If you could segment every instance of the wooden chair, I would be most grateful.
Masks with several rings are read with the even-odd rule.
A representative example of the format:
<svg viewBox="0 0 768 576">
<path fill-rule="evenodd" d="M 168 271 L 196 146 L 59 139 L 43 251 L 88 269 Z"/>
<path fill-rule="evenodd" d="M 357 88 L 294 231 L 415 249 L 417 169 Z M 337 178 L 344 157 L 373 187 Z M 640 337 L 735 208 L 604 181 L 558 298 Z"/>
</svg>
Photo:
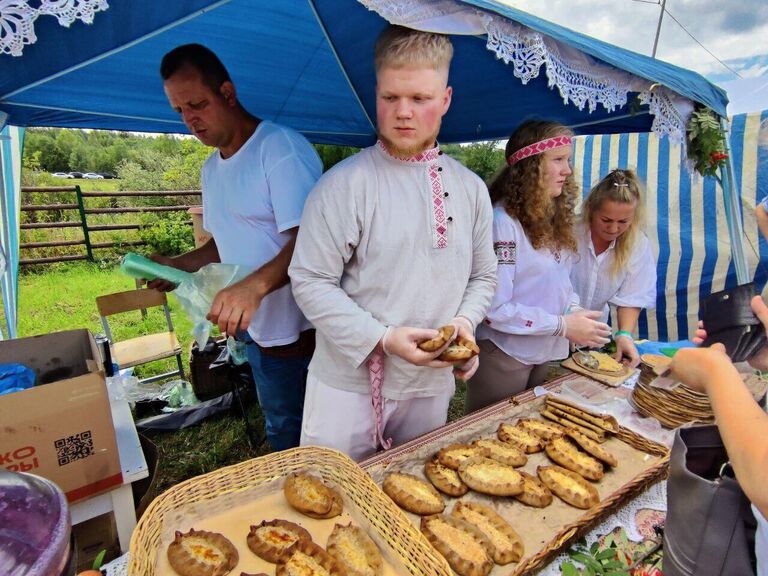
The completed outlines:
<svg viewBox="0 0 768 576">
<path fill-rule="evenodd" d="M 175 334 L 165 293 L 150 289 L 138 289 L 99 296 L 96 301 L 104 331 L 112 344 L 112 357 L 121 369 L 127 368 L 174 356 L 177 358 L 178 370 L 142 379 L 141 382 L 153 382 L 177 375 L 185 380 L 185 373 L 181 356 L 182 350 Z M 107 316 L 141 309 L 143 315 L 147 309 L 157 306 L 163 306 L 168 331 L 150 334 L 116 342 L 113 338 L 107 320 Z"/>
</svg>

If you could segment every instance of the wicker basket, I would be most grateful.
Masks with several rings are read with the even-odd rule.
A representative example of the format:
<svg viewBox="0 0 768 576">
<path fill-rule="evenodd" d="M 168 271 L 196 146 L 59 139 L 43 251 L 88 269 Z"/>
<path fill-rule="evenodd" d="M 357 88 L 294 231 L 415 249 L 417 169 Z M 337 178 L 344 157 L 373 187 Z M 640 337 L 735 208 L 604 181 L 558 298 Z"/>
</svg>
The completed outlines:
<svg viewBox="0 0 768 576">
<path fill-rule="evenodd" d="M 173 487 L 154 500 L 140 520 L 131 538 L 129 576 L 149 576 L 153 574 L 164 516 L 183 506 L 245 491 L 308 468 L 343 491 L 348 498 L 400 560 L 409 573 L 414 575 L 451 576 L 452 572 L 447 563 L 431 546 L 420 532 L 357 464 L 340 452 L 323 448 L 307 447 L 282 451 L 217 470 L 188 480 Z"/>
</svg>

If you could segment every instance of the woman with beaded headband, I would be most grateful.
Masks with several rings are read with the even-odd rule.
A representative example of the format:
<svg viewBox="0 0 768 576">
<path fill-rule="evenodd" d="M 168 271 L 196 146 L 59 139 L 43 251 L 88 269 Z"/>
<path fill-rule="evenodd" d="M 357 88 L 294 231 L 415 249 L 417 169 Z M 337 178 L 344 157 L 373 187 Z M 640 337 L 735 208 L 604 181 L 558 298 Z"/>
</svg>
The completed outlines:
<svg viewBox="0 0 768 576">
<path fill-rule="evenodd" d="M 601 312 L 581 309 L 570 281 L 570 270 L 577 246 L 573 230 L 574 208 L 578 192 L 570 166 L 573 132 L 558 123 L 546 121 L 527 121 L 515 130 L 506 146 L 507 165 L 496 177 L 490 186 L 491 199 L 494 205 L 493 242 L 498 264 L 496 293 L 484 322 L 477 328 L 477 339 L 482 360 L 473 380 L 468 383 L 465 409 L 467 413 L 542 383 L 546 376 L 548 361 L 567 358 L 570 341 L 577 345 L 598 347 L 608 342 L 610 327 L 599 320 Z"/>
<path fill-rule="evenodd" d="M 640 361 L 632 336 L 642 308 L 653 308 L 656 301 L 656 264 L 649 240 L 642 231 L 643 207 L 641 184 L 633 170 L 615 169 L 592 188 L 584 203 L 581 219 L 576 228 L 579 255 L 571 270 L 571 280 L 583 306 L 602 311 L 601 321 L 608 321 L 610 304 L 617 308 L 617 330 L 613 333 L 616 344 L 616 359 L 635 367 Z"/>
</svg>

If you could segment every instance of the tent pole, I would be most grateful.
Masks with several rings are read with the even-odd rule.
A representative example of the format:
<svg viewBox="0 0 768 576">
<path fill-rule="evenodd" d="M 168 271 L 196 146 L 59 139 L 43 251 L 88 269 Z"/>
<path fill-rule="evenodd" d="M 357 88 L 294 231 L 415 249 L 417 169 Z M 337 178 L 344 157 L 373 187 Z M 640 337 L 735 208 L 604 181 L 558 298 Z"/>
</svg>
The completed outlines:
<svg viewBox="0 0 768 576">
<path fill-rule="evenodd" d="M 730 146 L 730 131 L 728 119 L 720 117 L 720 123 L 722 132 L 724 136 L 724 146 L 727 157 L 724 167 L 720 168 L 724 203 L 730 241 L 732 258 L 737 278 L 737 284 L 741 285 L 750 282 L 749 272 L 744 250 L 744 232 L 742 222 L 740 205 L 733 175 L 733 164 Z"/>
</svg>

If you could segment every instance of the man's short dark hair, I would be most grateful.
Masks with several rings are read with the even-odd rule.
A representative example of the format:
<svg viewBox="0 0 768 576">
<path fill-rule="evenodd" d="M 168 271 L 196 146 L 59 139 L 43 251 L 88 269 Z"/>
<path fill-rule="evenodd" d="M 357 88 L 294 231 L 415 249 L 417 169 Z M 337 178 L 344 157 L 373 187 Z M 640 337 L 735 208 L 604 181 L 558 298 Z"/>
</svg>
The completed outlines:
<svg viewBox="0 0 768 576">
<path fill-rule="evenodd" d="M 200 73 L 204 81 L 214 92 L 218 93 L 221 86 L 224 82 L 231 81 L 228 71 L 213 51 L 200 44 L 194 43 L 178 46 L 166 54 L 161 61 L 160 72 L 163 81 L 167 80 L 181 68 L 186 65 L 192 66 Z"/>
</svg>

